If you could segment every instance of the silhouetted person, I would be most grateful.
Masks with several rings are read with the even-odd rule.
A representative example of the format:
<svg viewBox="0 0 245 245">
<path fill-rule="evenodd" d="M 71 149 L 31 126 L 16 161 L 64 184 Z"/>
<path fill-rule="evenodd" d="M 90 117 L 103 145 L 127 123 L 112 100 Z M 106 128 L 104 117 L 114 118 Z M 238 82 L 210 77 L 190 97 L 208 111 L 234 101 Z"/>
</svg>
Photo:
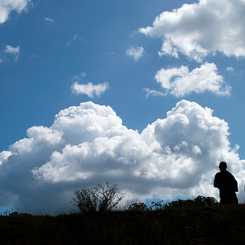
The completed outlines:
<svg viewBox="0 0 245 245">
<path fill-rule="evenodd" d="M 236 195 L 235 191 L 236 193 L 238 191 L 237 184 L 237 182 L 232 174 L 225 169 L 227 169 L 227 165 L 226 162 L 220 162 L 219 166 L 220 172 L 216 173 L 214 180 L 214 187 L 218 188 L 220 192 L 220 204 L 237 204 L 238 202 Z"/>
</svg>

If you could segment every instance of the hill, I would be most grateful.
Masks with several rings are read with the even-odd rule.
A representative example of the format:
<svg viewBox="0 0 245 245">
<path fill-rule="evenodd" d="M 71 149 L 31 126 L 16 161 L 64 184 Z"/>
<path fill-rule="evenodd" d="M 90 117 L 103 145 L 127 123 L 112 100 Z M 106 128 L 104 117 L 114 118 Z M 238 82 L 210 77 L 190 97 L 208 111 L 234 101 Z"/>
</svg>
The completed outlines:
<svg viewBox="0 0 245 245">
<path fill-rule="evenodd" d="M 57 216 L 41 215 L 33 216 L 29 214 L 19 214 L 7 216 L 0 216 L 0 243 L 9 245 L 16 244 L 29 244 L 33 245 L 40 244 L 58 244 L 90 244 L 123 244 L 127 245 L 148 244 L 170 244 L 178 245 L 187 244 L 230 244 L 245 244 L 245 224 L 244 220 L 245 214 L 245 204 L 233 205 L 208 207 L 186 208 L 170 208 L 158 210 L 138 211 L 117 211 L 105 212 L 62 214 Z"/>
</svg>

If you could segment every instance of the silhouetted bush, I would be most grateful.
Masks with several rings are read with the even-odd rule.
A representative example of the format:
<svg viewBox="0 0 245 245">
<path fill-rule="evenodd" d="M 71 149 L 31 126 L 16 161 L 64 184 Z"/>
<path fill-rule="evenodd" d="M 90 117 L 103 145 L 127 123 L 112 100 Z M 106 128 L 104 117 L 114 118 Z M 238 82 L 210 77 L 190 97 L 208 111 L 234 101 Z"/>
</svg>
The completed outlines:
<svg viewBox="0 0 245 245">
<path fill-rule="evenodd" d="M 215 198 L 211 197 L 210 197 L 199 196 L 192 200 L 191 199 L 185 200 L 181 200 L 179 199 L 175 201 L 169 202 L 171 203 L 165 203 L 167 204 L 163 205 L 163 208 L 189 208 L 201 207 L 210 206 L 216 206 L 218 205 L 218 201 Z"/>
<path fill-rule="evenodd" d="M 158 210 L 172 208 L 178 208 L 176 209 L 183 208 L 193 208 L 211 206 L 216 206 L 219 204 L 217 200 L 215 198 L 211 197 L 210 197 L 199 196 L 194 199 L 190 199 L 184 200 L 178 199 L 178 200 L 166 203 L 162 200 L 155 202 L 151 202 L 151 206 L 149 207 L 144 203 L 140 203 L 136 202 L 131 204 L 128 208 L 129 211 L 141 211 Z"/>
<path fill-rule="evenodd" d="M 199 196 L 198 197 L 194 199 L 195 204 L 199 207 L 210 206 L 216 206 L 220 203 L 213 197 L 209 197 Z"/>
<path fill-rule="evenodd" d="M 98 186 L 96 187 L 82 189 L 80 190 L 76 190 L 74 193 L 76 197 L 72 199 L 75 203 L 74 205 L 78 208 L 80 212 L 94 212 L 98 211 L 101 212 L 106 211 L 110 211 L 117 206 L 117 205 L 124 197 L 122 192 L 121 196 L 120 197 L 117 193 L 117 189 L 115 184 L 111 187 L 110 187 L 108 182 L 107 181 L 105 185 L 98 184 Z"/>
<path fill-rule="evenodd" d="M 165 206 L 164 202 L 162 199 L 161 201 L 153 202 L 150 203 L 152 204 L 149 209 L 152 210 L 156 210 L 163 209 Z"/>
<path fill-rule="evenodd" d="M 128 211 L 145 211 L 149 210 L 146 204 L 141 202 L 140 203 L 134 202 L 136 203 L 132 203 L 130 206 L 129 204 Z"/>
</svg>

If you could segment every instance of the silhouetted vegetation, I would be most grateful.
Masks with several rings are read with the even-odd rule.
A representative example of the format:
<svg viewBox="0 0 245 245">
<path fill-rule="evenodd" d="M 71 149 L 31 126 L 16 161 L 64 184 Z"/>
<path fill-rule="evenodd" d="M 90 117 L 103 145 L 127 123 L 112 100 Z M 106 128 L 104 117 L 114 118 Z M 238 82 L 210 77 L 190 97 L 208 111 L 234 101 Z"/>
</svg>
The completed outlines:
<svg viewBox="0 0 245 245">
<path fill-rule="evenodd" d="M 17 214 L 9 216 L 0 216 L 0 235 L 1 239 L 0 244 L 30 244 L 34 245 L 38 244 L 92 244 L 123 244 L 127 245 L 134 244 L 169 244 L 180 245 L 184 244 L 188 245 L 193 244 L 245 244 L 245 224 L 244 220 L 245 214 L 245 204 L 237 204 L 239 205 L 192 207 L 184 207 L 178 208 L 174 207 L 155 210 L 132 210 L 100 212 L 76 213 L 64 215 L 52 216 L 44 215 L 34 216 L 26 214 Z"/>
<path fill-rule="evenodd" d="M 115 210 L 118 204 L 124 197 L 123 192 L 120 197 L 117 193 L 118 188 L 114 184 L 111 188 L 107 181 L 104 185 L 100 184 L 96 187 L 89 188 L 85 188 L 80 190 L 76 190 L 74 193 L 76 197 L 73 200 L 73 205 L 78 208 L 79 212 L 85 213 L 88 212 L 98 212 L 96 211 L 102 212 Z M 157 202 L 151 202 L 151 206 L 149 208 L 145 203 L 139 202 L 135 202 L 129 205 L 127 209 L 129 211 L 146 211 L 162 209 L 171 208 L 181 208 L 186 207 L 193 208 L 197 207 L 214 206 L 218 206 L 218 201 L 212 197 L 207 197 L 199 196 L 193 200 L 192 199 L 184 200 L 178 199 L 178 200 L 166 203 L 162 200 Z"/>
<path fill-rule="evenodd" d="M 131 204 L 123 210 L 115 210 L 117 203 L 124 197 L 116 195 L 116 186 L 109 187 L 108 182 L 105 186 L 99 185 L 99 188 L 84 189 L 74 193 L 77 199 L 74 200 L 76 205 L 82 204 L 77 213 L 64 214 L 60 214 L 56 216 L 23 214 L 13 213 L 6 216 L 0 216 L 0 244 L 6 244 L 10 245 L 17 244 L 53 244 L 87 244 L 91 245 L 96 244 L 116 244 L 129 245 L 146 244 L 151 245 L 165 244 L 169 245 L 212 244 L 245 244 L 245 204 L 231 205 L 224 205 L 220 206 L 214 198 L 199 196 L 192 200 L 178 200 L 167 203 L 162 201 L 156 202 L 152 202 L 150 207 L 143 203 L 135 202 Z"/>
<path fill-rule="evenodd" d="M 120 197 L 117 193 L 118 188 L 117 190 L 116 184 L 111 187 L 110 187 L 108 182 L 107 181 L 105 185 L 98 184 L 98 187 L 86 188 L 80 190 L 76 190 L 74 193 L 76 197 L 74 199 L 73 197 L 74 204 L 79 210 L 81 212 L 93 212 L 100 211 L 98 212 L 110 211 L 114 209 L 123 198 L 123 192 Z"/>
</svg>

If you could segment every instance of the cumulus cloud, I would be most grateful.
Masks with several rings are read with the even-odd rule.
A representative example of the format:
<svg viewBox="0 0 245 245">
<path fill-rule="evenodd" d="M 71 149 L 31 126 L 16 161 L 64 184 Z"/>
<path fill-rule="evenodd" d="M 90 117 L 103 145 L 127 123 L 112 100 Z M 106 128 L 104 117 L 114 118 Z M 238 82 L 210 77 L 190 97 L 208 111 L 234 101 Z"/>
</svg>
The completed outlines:
<svg viewBox="0 0 245 245">
<path fill-rule="evenodd" d="M 143 47 L 135 47 L 137 48 L 132 47 L 130 48 L 126 51 L 126 53 L 127 55 L 133 57 L 134 60 L 136 61 L 143 56 L 144 52 L 145 52 Z"/>
<path fill-rule="evenodd" d="M 182 100 L 168 113 L 166 118 L 157 120 L 145 128 L 141 133 L 123 126 L 122 121 L 110 107 L 97 105 L 91 102 L 82 103 L 78 106 L 73 106 L 60 111 L 55 117 L 52 127 L 33 126 L 27 130 L 27 137 L 16 142 L 6 151 L 0 153 L 0 196 L 0 202 L 2 206 L 12 204 L 20 210 L 30 211 L 37 210 L 57 210 L 62 204 L 69 205 L 74 190 L 94 186 L 102 182 L 117 183 L 120 190 L 139 198 L 151 198 L 155 196 L 165 199 L 169 199 L 180 196 L 187 197 L 202 195 L 218 197 L 218 192 L 212 185 L 214 175 L 217 170 L 219 161 L 223 160 L 227 161 L 229 168 L 238 180 L 240 188 L 244 185 L 245 161 L 240 159 L 236 149 L 230 149 L 228 125 L 225 121 L 213 116 L 211 109 L 202 107 L 196 103 Z"/>
<path fill-rule="evenodd" d="M 222 0 L 218 1 L 214 0 L 199 0 L 199 3 L 185 4 L 181 7 L 170 12 L 166 11 L 157 16 L 152 26 L 149 26 L 145 28 L 140 28 L 139 31 L 144 34 L 163 38 L 163 43 L 160 55 L 170 55 L 178 58 L 178 54 L 179 52 L 199 62 L 210 53 L 221 52 L 228 56 L 245 57 L 245 27 L 243 23 L 245 23 L 245 0 Z"/>
<path fill-rule="evenodd" d="M 85 94 L 89 96 L 91 98 L 95 97 L 93 96 L 100 97 L 102 93 L 103 93 L 109 88 L 109 84 L 107 82 L 96 85 L 91 84 L 93 83 L 83 84 L 78 84 L 78 82 L 74 82 L 71 87 L 73 93 L 80 94 Z"/>
<path fill-rule="evenodd" d="M 196 68 L 190 72 L 187 66 L 182 66 L 179 68 L 162 69 L 158 71 L 155 77 L 156 81 L 161 84 L 162 88 L 165 88 L 166 94 L 170 93 L 177 97 L 182 97 L 192 92 L 197 93 L 202 93 L 206 91 L 209 91 L 219 95 L 229 95 L 231 88 L 228 84 L 226 86 L 222 76 L 217 74 L 217 68 L 215 64 L 206 62 L 206 63 L 200 66 L 200 68 Z"/>
<path fill-rule="evenodd" d="M 8 18 L 10 13 L 13 11 L 15 11 L 19 14 L 23 11 L 27 11 L 27 6 L 30 1 L 31 3 L 31 0 L 3 0 L 5 1 L 0 1 L 0 24 L 4 23 Z"/>
<path fill-rule="evenodd" d="M 12 153 L 8 151 L 4 151 L 0 153 L 0 165 L 2 165 L 2 162 L 7 160 L 8 158 L 11 154 Z"/>
</svg>

